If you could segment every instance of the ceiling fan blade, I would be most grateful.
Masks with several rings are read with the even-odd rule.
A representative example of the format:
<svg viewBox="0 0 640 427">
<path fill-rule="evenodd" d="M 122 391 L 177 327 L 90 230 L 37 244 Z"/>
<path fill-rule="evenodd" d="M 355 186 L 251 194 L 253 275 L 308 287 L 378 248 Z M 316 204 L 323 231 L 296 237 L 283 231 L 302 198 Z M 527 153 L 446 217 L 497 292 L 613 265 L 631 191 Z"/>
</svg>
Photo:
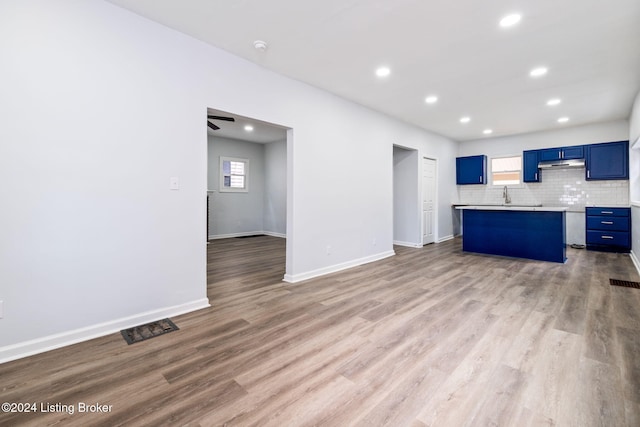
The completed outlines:
<svg viewBox="0 0 640 427">
<path fill-rule="evenodd" d="M 212 130 L 216 130 L 220 129 L 219 127 L 212 123 L 208 121 L 207 122 L 208 127 L 212 129 Z"/>
<path fill-rule="evenodd" d="M 235 122 L 235 119 L 231 117 L 220 116 L 208 115 L 208 119 L 221 120 L 226 121 Z"/>
</svg>

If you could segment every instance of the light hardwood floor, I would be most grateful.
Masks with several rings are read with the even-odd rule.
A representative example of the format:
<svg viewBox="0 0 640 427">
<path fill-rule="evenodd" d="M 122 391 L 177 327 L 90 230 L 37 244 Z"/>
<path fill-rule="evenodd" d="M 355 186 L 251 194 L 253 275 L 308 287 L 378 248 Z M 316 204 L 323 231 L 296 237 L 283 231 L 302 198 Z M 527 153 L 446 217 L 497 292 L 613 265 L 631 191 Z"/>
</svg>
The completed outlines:
<svg viewBox="0 0 640 427">
<path fill-rule="evenodd" d="M 112 405 L 110 414 L 64 413 L 0 414 L 0 425 L 61 425 L 322 426 L 640 426 L 640 290 L 609 286 L 608 278 L 640 281 L 629 256 L 569 249 L 566 265 L 462 253 L 459 239 L 415 249 L 395 247 L 398 256 L 298 284 L 283 283 L 285 240 L 269 237 L 212 241 L 208 248 L 209 297 L 214 307 L 173 318 L 181 330 L 130 346 L 117 334 L 0 365 L 0 389 L 3 402 L 97 403 Z"/>
</svg>

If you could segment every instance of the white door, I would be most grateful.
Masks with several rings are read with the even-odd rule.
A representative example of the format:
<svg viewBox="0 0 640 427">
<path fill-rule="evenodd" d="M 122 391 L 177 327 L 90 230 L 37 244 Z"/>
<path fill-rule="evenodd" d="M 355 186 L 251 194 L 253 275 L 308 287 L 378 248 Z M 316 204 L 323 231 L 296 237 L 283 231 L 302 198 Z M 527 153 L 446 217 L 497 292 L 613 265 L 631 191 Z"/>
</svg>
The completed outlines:
<svg viewBox="0 0 640 427">
<path fill-rule="evenodd" d="M 435 211 L 436 181 L 436 160 L 425 158 L 423 159 L 422 192 L 422 226 L 423 234 L 422 241 L 423 245 L 435 242 Z"/>
</svg>

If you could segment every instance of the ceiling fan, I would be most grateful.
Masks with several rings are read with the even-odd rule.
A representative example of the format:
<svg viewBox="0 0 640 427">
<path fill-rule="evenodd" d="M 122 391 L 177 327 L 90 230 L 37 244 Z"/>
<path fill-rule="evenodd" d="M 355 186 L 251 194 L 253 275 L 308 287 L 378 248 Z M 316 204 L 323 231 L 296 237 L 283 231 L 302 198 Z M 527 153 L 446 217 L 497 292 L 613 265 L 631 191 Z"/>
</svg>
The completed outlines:
<svg viewBox="0 0 640 427">
<path fill-rule="evenodd" d="M 231 117 L 208 115 L 208 118 L 207 123 L 208 127 L 215 131 L 216 130 L 220 129 L 220 127 L 219 127 L 210 121 L 211 120 L 220 120 L 232 122 L 235 122 L 235 119 Z"/>
</svg>

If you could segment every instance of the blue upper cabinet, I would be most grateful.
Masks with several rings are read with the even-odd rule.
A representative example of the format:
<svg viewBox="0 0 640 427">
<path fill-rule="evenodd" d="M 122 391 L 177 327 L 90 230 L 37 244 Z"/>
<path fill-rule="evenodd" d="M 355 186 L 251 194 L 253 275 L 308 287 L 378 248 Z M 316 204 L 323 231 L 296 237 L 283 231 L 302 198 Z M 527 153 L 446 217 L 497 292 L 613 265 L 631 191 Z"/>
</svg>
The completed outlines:
<svg viewBox="0 0 640 427">
<path fill-rule="evenodd" d="M 539 161 L 548 161 L 568 159 L 581 159 L 585 157 L 584 152 L 584 146 L 572 146 L 566 147 L 554 148 L 539 150 Z"/>
<path fill-rule="evenodd" d="M 458 185 L 479 184 L 486 184 L 487 158 L 485 155 L 477 155 L 479 156 L 460 157 L 456 158 L 456 182 Z"/>
<path fill-rule="evenodd" d="M 565 159 L 582 159 L 585 157 L 584 150 L 584 146 L 580 146 L 563 147 L 562 150 L 562 158 Z"/>
<path fill-rule="evenodd" d="M 539 161 L 545 161 L 560 160 L 561 158 L 561 148 L 549 148 L 551 149 L 547 149 L 539 150 Z"/>
<path fill-rule="evenodd" d="M 586 145 L 586 180 L 625 180 L 629 178 L 629 141 L 620 141 L 614 142 Z"/>
<path fill-rule="evenodd" d="M 523 182 L 541 182 L 540 173 L 538 167 L 540 150 L 531 150 L 523 152 Z"/>
</svg>

